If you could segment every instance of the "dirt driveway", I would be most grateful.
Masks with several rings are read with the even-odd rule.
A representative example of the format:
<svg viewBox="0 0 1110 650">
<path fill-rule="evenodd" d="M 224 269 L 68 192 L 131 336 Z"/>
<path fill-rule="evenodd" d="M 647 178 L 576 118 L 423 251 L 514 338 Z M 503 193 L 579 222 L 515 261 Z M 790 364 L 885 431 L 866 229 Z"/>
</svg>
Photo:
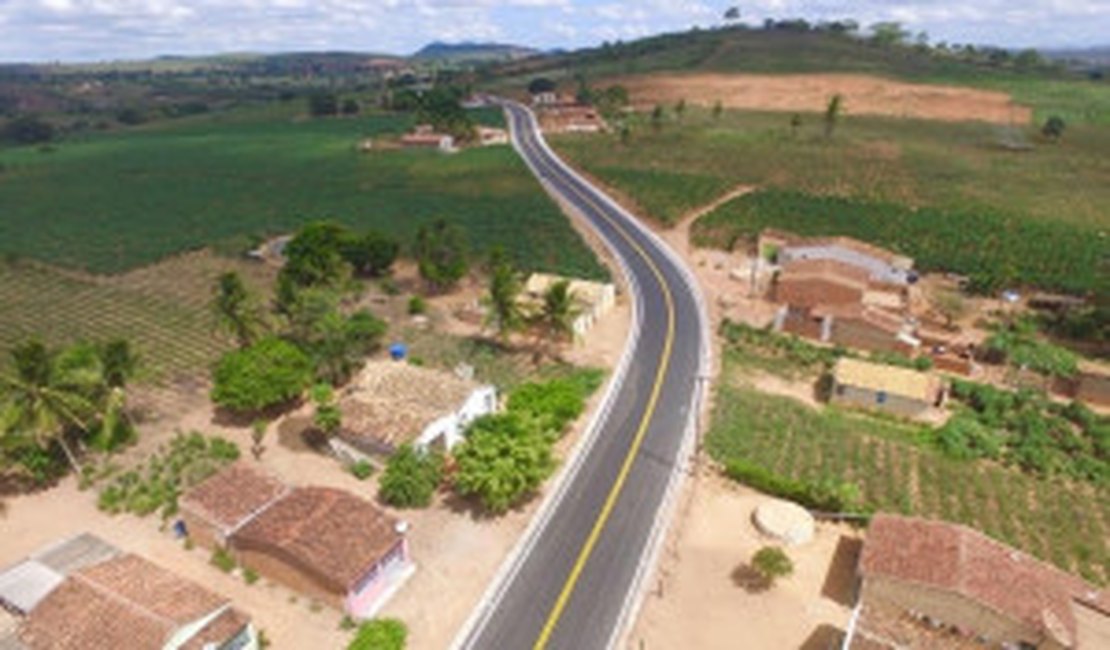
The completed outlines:
<svg viewBox="0 0 1110 650">
<path fill-rule="evenodd" d="M 693 105 L 711 106 L 719 100 L 724 107 L 760 110 L 823 112 L 831 96 L 838 93 L 843 96 L 843 109 L 846 114 L 891 116 L 948 121 L 975 121 L 1026 124 L 1032 119 L 1032 109 L 1014 103 L 1007 93 L 959 87 L 907 83 L 867 75 L 835 74 L 757 75 L 743 74 L 665 74 L 627 77 L 610 80 L 628 87 L 632 102 L 639 109 L 657 104 L 672 105 L 682 99 Z"/>
</svg>

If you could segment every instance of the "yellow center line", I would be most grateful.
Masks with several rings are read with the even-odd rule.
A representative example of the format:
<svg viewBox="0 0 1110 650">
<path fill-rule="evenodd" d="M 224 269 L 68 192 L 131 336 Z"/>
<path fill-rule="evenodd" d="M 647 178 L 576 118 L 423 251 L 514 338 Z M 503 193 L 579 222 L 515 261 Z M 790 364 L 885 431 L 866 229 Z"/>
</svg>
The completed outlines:
<svg viewBox="0 0 1110 650">
<path fill-rule="evenodd" d="M 575 187 L 573 183 L 566 183 L 567 188 L 587 203 L 618 232 L 643 260 L 655 276 L 664 295 L 667 313 L 667 330 L 661 359 L 650 396 L 635 436 L 620 469 L 616 479 L 578 556 L 532 650 L 543 650 L 549 641 L 578 582 L 623 489 L 654 414 L 671 357 L 675 331 L 675 314 L 673 297 L 662 272 L 640 244 L 631 237 L 626 230 L 590 197 Z M 544 161 L 540 156 L 540 163 L 550 171 L 558 171 Z"/>
</svg>

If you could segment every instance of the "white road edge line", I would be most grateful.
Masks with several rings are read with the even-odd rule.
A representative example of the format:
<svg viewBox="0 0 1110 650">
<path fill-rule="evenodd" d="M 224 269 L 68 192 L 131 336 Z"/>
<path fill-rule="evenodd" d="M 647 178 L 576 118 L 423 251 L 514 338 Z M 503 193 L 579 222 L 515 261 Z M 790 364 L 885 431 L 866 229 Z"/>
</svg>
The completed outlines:
<svg viewBox="0 0 1110 650">
<path fill-rule="evenodd" d="M 470 635 L 485 624 L 502 599 L 507 589 L 523 564 L 523 560 L 536 544 L 541 531 L 557 509 L 581 467 L 588 450 L 592 449 L 598 438 L 599 425 L 611 411 L 619 386 L 623 385 L 635 349 L 639 341 L 643 319 L 641 290 L 633 274 L 613 244 L 576 207 L 553 190 L 526 155 L 521 154 L 521 158 L 548 192 L 562 205 L 566 206 L 576 219 L 595 232 L 608 249 L 618 265 L 633 298 L 633 317 L 632 328 L 615 371 L 608 381 L 602 400 L 590 421 L 581 439 L 577 442 L 555 481 L 555 490 L 549 492 L 537 513 L 514 548 L 503 562 L 489 587 L 449 647 L 453 650 L 462 650 L 470 647 Z M 515 122 L 510 116 L 508 123 L 514 147 L 521 151 Z M 537 141 L 565 170 L 565 166 L 540 136 Z M 538 134 L 538 126 L 533 124 L 534 118 L 530 110 L 525 109 L 529 126 Z M 568 172 L 581 180 L 572 170 Z"/>
<path fill-rule="evenodd" d="M 656 566 L 677 502 L 677 497 L 686 475 L 686 469 L 692 456 L 697 438 L 697 428 L 702 409 L 705 383 L 712 361 L 712 349 L 708 313 L 700 287 L 686 264 L 666 242 L 602 191 L 586 180 L 552 151 L 544 138 L 537 139 L 542 148 L 553 158 L 561 169 L 587 187 L 594 189 L 593 193 L 649 240 L 668 259 L 679 273 L 698 306 L 698 317 L 702 333 L 699 363 L 683 444 L 672 470 L 662 505 L 657 512 L 654 525 L 616 625 L 613 630 L 606 647 L 611 648 L 624 643 L 646 595 L 646 575 Z"/>
</svg>

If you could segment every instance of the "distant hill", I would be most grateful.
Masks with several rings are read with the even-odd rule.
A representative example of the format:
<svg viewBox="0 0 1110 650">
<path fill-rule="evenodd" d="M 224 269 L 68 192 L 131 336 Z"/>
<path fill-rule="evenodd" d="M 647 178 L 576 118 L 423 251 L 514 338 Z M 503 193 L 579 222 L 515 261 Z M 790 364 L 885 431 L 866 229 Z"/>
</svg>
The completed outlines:
<svg viewBox="0 0 1110 650">
<path fill-rule="evenodd" d="M 799 26 L 796 20 L 769 28 L 733 27 L 664 34 L 627 42 L 606 43 L 601 46 L 564 53 L 553 53 L 498 65 L 494 73 L 504 82 L 541 74 L 555 78 L 569 78 L 581 73 L 593 78 L 665 71 L 784 73 L 842 72 L 876 74 L 915 80 L 974 81 L 986 75 L 1011 76 L 1033 74 L 1056 75 L 1061 71 L 1051 65 L 1022 68 L 1015 54 L 1002 48 L 983 47 L 940 50 L 910 43 L 883 46 L 848 30 L 829 27 Z"/>
<path fill-rule="evenodd" d="M 412 58 L 419 60 L 435 60 L 459 63 L 464 62 L 476 63 L 480 62 L 511 61 L 522 59 L 538 54 L 539 50 L 527 47 L 507 44 L 464 42 L 455 44 L 440 42 L 434 42 L 427 45 L 414 54 Z"/>
<path fill-rule="evenodd" d="M 1062 49 L 1045 51 L 1045 55 L 1053 59 L 1078 62 L 1097 65 L 1110 65 L 1110 45 L 1097 47 L 1076 49 Z"/>
</svg>

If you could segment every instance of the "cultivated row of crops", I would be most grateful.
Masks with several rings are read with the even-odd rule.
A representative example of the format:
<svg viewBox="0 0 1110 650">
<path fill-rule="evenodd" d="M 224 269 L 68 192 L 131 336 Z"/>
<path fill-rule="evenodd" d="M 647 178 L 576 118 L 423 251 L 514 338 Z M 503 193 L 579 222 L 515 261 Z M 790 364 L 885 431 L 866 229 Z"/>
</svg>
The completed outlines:
<svg viewBox="0 0 1110 650">
<path fill-rule="evenodd" d="M 923 271 L 946 271 L 968 275 L 974 288 L 987 292 L 1014 285 L 1025 285 L 1083 295 L 1110 288 L 1110 242 L 1104 234 L 1092 228 L 999 214 L 988 211 L 962 212 L 932 208 L 913 209 L 900 205 L 782 191 L 761 191 L 737 198 L 696 222 L 693 235 L 698 244 L 729 247 L 741 239 L 754 237 L 761 230 L 771 226 L 804 235 L 846 235 L 869 241 L 912 256 Z"/>
</svg>

